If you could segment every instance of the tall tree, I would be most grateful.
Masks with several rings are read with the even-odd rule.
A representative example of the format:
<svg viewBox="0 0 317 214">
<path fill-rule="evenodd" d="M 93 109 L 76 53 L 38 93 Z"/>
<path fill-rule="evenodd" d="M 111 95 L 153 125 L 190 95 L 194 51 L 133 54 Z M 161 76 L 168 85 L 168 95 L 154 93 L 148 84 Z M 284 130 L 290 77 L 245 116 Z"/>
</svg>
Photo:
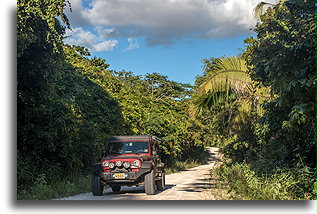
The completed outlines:
<svg viewBox="0 0 317 214">
<path fill-rule="evenodd" d="M 43 178 L 48 182 L 73 174 L 79 173 L 90 168 L 91 164 L 96 158 L 97 154 L 102 151 L 105 141 L 109 136 L 124 133 L 122 114 L 116 101 L 101 87 L 94 82 L 79 68 L 69 62 L 69 56 L 76 58 L 78 52 L 85 53 L 83 49 L 65 46 L 62 41 L 64 34 L 64 28 L 59 20 L 63 20 L 67 23 L 67 19 L 63 14 L 65 1 L 31 1 L 18 1 L 18 14 L 17 31 L 18 48 L 17 71 L 17 127 L 18 189 L 26 188 L 35 183 L 38 178 Z M 108 66 L 104 60 L 94 58 L 86 62 L 86 68 L 94 73 L 110 73 L 106 70 Z M 73 50 L 67 52 L 67 48 Z"/>
<path fill-rule="evenodd" d="M 64 1 L 60 0 L 52 1 L 43 1 L 31 0 L 29 1 L 19 0 L 17 6 L 17 96 L 17 124 L 18 128 L 17 133 L 18 165 L 18 185 L 27 185 L 33 182 L 35 178 L 34 174 L 39 174 L 41 170 L 38 168 L 41 157 L 45 157 L 42 161 L 42 168 L 43 170 L 54 156 L 54 152 L 56 148 L 55 142 L 58 142 L 59 138 L 64 136 L 63 125 L 63 121 L 59 120 L 66 112 L 65 106 L 58 101 L 58 97 L 55 90 L 56 88 L 54 82 L 61 74 L 61 70 L 64 61 L 63 57 L 60 53 L 63 33 L 63 28 L 57 18 L 58 15 L 67 24 L 68 22 L 63 13 L 64 5 Z M 58 168 L 53 163 L 48 172 L 57 174 Z"/>
<path fill-rule="evenodd" d="M 220 105 L 226 102 L 242 101 L 247 102 L 255 109 L 252 110 L 261 110 L 260 104 L 263 103 L 263 100 L 268 97 L 267 90 L 263 90 L 257 83 L 252 80 L 248 72 L 248 68 L 244 59 L 236 57 L 224 57 L 222 58 L 213 58 L 204 60 L 204 74 L 201 78 L 197 80 L 197 95 L 195 96 L 194 105 L 192 108 L 192 114 L 196 114 L 200 112 L 204 109 L 208 109 L 212 106 Z"/>
<path fill-rule="evenodd" d="M 252 77 L 263 84 L 271 87 L 272 91 L 276 96 L 274 100 L 265 106 L 266 113 L 262 119 L 262 126 L 266 132 L 261 135 L 261 139 L 268 144 L 271 149 L 266 150 L 271 157 L 278 159 L 280 164 L 286 164 L 291 166 L 302 165 L 308 165 L 315 168 L 315 135 L 314 131 L 315 123 L 315 84 L 316 80 L 315 69 L 315 1 L 285 0 L 268 9 L 261 17 L 261 22 L 258 23 L 255 29 L 257 36 L 256 40 L 252 38 L 245 41 L 250 44 L 245 54 L 248 62 L 251 66 L 252 73 Z"/>
</svg>

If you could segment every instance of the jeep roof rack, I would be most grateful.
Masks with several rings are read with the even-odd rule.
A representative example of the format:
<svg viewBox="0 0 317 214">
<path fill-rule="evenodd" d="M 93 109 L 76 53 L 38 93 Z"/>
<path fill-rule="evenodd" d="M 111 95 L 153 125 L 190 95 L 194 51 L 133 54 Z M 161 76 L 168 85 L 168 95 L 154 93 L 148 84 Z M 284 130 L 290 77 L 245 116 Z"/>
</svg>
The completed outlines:
<svg viewBox="0 0 317 214">
<path fill-rule="evenodd" d="M 161 139 L 155 136 L 147 135 L 125 135 L 121 136 L 111 136 L 109 139 L 109 141 L 113 141 L 130 140 L 152 140 L 160 142 L 161 140 Z"/>
</svg>

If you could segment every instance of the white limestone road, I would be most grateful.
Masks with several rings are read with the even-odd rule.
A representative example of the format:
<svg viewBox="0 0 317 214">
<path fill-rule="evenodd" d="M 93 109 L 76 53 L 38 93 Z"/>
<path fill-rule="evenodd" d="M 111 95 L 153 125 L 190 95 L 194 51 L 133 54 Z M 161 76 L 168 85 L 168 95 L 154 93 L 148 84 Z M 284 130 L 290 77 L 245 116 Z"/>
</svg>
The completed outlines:
<svg viewBox="0 0 317 214">
<path fill-rule="evenodd" d="M 217 160 L 216 156 L 218 152 L 218 148 L 209 147 L 208 150 L 210 157 L 207 163 L 203 165 L 183 171 L 176 173 L 166 175 L 166 188 L 161 191 L 157 191 L 155 195 L 146 195 L 145 192 L 144 186 L 134 187 L 122 187 L 120 193 L 113 193 L 110 188 L 105 188 L 102 196 L 93 196 L 91 192 L 88 193 L 84 193 L 70 197 L 55 199 L 58 200 L 214 200 L 214 198 L 210 192 L 210 170 L 214 165 Z"/>
</svg>

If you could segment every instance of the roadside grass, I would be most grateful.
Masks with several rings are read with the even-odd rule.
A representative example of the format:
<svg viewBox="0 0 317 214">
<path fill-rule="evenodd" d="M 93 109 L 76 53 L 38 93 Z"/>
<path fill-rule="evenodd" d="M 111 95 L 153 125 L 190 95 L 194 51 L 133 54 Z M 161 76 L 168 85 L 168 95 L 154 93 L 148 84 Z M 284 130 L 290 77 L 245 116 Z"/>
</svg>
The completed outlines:
<svg viewBox="0 0 317 214">
<path fill-rule="evenodd" d="M 220 163 L 216 163 L 214 167 L 210 170 L 210 178 L 211 176 L 210 183 L 210 191 L 216 200 L 232 200 L 234 196 L 234 192 L 230 192 L 230 188 L 229 184 L 225 182 L 223 178 L 219 175 L 220 168 L 222 164 L 222 162 L 218 162 Z"/>
<path fill-rule="evenodd" d="M 204 149 L 203 148 L 200 152 L 190 157 L 187 157 L 187 159 L 182 161 L 183 160 L 176 160 L 171 162 L 173 163 L 165 167 L 165 174 L 170 174 L 178 172 L 192 168 L 205 164 L 208 161 L 209 157 L 210 157 L 208 152 Z"/>
<path fill-rule="evenodd" d="M 211 190 L 216 197 L 221 200 L 231 200 L 229 199 L 238 200 L 311 200 L 315 198 L 315 195 L 308 192 L 306 186 L 313 183 L 309 170 L 303 176 L 303 169 L 299 172 L 283 169 L 276 169 L 276 171 L 271 174 L 265 174 L 259 175 L 249 167 L 250 165 L 243 163 L 236 163 L 231 165 L 224 164 L 216 167 L 211 170 L 211 174 L 213 183 Z"/>
<path fill-rule="evenodd" d="M 68 177 L 62 180 L 57 181 L 50 184 L 47 183 L 45 175 L 39 176 L 34 185 L 26 189 L 23 189 L 17 192 L 17 200 L 47 200 L 71 196 L 82 193 L 91 191 L 91 174 L 86 175 L 82 175 L 78 176 Z"/>
<path fill-rule="evenodd" d="M 178 172 L 195 167 L 196 167 L 200 165 L 204 163 L 199 162 L 196 160 L 187 160 L 185 161 L 176 161 L 172 166 L 168 167 L 165 168 L 165 174 L 170 174 Z"/>
<path fill-rule="evenodd" d="M 211 179 L 210 182 L 210 187 L 209 191 L 210 193 L 214 198 L 214 200 L 232 200 L 232 198 L 234 194 L 232 193 L 228 193 L 229 187 L 230 186 L 222 181 L 223 180 L 217 179 Z"/>
</svg>

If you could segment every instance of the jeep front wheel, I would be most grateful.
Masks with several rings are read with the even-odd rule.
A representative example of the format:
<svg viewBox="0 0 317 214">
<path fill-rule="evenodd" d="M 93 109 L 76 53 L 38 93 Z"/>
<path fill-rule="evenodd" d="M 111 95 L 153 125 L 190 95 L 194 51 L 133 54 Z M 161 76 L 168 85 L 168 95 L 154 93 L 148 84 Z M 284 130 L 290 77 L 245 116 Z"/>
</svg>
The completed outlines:
<svg viewBox="0 0 317 214">
<path fill-rule="evenodd" d="M 101 178 L 98 176 L 94 174 L 92 178 L 92 194 L 95 196 L 101 196 L 103 192 L 104 188 L 103 184 L 101 182 Z"/>
<path fill-rule="evenodd" d="M 161 179 L 157 181 L 156 180 L 157 189 L 159 190 L 163 190 L 165 187 L 165 174 L 166 173 L 162 172 Z"/>
<path fill-rule="evenodd" d="M 153 170 L 151 172 L 145 175 L 145 191 L 147 195 L 154 195 L 155 193 L 155 174 Z"/>
</svg>

